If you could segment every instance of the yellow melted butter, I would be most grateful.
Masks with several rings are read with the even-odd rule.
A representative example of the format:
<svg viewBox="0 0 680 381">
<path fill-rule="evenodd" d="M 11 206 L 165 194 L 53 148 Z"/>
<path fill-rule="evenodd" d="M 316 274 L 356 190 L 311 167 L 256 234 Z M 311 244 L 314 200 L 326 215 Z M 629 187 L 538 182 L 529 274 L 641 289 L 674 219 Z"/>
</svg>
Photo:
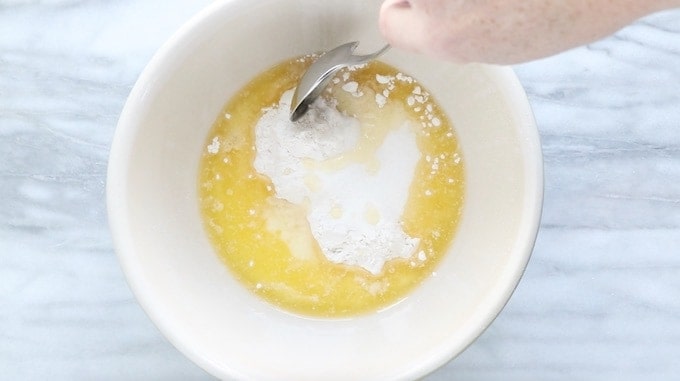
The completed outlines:
<svg viewBox="0 0 680 381">
<path fill-rule="evenodd" d="M 254 129 L 265 108 L 277 105 L 283 93 L 294 87 L 313 58 L 309 56 L 286 61 L 260 74 L 238 92 L 226 105 L 210 131 L 200 165 L 199 180 L 199 202 L 207 233 L 218 254 L 234 275 L 246 287 L 267 301 L 290 312 L 321 317 L 349 316 L 374 311 L 396 303 L 432 274 L 452 241 L 462 209 L 464 184 L 464 169 L 457 141 L 449 120 L 429 94 L 419 83 L 385 63 L 373 62 L 359 69 L 342 71 L 324 96 L 336 98 L 338 110 L 357 118 L 361 122 L 362 135 L 357 147 L 352 152 L 322 163 L 330 168 L 339 168 L 350 162 L 359 162 L 377 171 L 381 164 L 373 155 L 388 133 L 409 121 L 415 130 L 421 157 L 416 167 L 402 219 L 404 231 L 411 237 L 420 238 L 420 244 L 411 259 L 387 261 L 381 274 L 375 275 L 359 267 L 335 264 L 325 259 L 309 228 L 304 207 L 276 198 L 274 187 L 268 178 L 257 173 L 253 166 L 255 155 Z M 369 223 L 380 221 L 378 211 L 368 208 L 365 217 Z M 343 214 L 342 206 L 334 206 L 328 213 L 328 218 L 339 218 Z M 341 88 L 349 82 L 358 82 L 358 91 L 351 93 Z M 311 190 L 318 179 L 310 177 L 304 180 Z"/>
</svg>

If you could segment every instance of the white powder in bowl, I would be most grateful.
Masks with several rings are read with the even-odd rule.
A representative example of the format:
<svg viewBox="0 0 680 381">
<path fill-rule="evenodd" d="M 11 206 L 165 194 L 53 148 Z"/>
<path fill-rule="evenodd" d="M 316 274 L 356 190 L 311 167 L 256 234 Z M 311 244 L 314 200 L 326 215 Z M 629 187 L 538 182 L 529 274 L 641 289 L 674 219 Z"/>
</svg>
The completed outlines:
<svg viewBox="0 0 680 381">
<path fill-rule="evenodd" d="M 413 130 L 407 121 L 391 130 L 375 154 L 378 166 L 369 168 L 362 162 L 350 162 L 340 166 L 323 165 L 355 149 L 362 136 L 362 127 L 357 119 L 344 115 L 326 101 L 319 99 L 302 119 L 295 123 L 288 120 L 292 91 L 286 91 L 277 106 L 265 110 L 255 129 L 256 151 L 255 170 L 271 179 L 278 197 L 292 203 L 305 206 L 311 231 L 325 256 L 334 263 L 361 267 L 374 274 L 379 274 L 385 262 L 397 258 L 410 258 L 419 244 L 419 239 L 408 236 L 403 230 L 400 221 L 408 197 L 409 189 L 420 155 Z"/>
</svg>

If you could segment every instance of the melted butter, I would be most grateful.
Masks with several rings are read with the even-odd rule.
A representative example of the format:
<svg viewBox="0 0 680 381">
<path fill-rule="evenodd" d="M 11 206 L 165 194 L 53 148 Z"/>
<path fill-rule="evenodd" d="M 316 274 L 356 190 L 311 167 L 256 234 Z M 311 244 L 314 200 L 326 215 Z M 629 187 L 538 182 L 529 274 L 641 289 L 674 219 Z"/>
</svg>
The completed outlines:
<svg viewBox="0 0 680 381">
<path fill-rule="evenodd" d="M 375 173 L 381 166 L 374 153 L 391 131 L 407 123 L 417 131 L 417 144 L 421 154 L 411 185 L 409 196 L 401 221 L 406 233 L 422 240 L 412 259 L 387 261 L 381 274 L 374 275 L 360 268 L 335 264 L 325 259 L 311 233 L 306 217 L 307 205 L 295 205 L 277 198 L 270 180 L 254 171 L 254 128 L 264 109 L 276 105 L 282 94 L 295 86 L 311 59 L 303 57 L 281 63 L 253 79 L 228 102 L 209 133 L 199 172 L 199 200 L 206 231 L 218 255 L 243 285 L 267 301 L 283 309 L 306 315 L 332 317 L 362 314 L 386 307 L 405 297 L 434 271 L 453 239 L 462 209 L 464 182 L 462 157 L 450 122 L 439 106 L 419 83 L 384 63 L 374 62 L 362 68 L 341 73 L 325 95 L 336 99 L 338 109 L 357 118 L 362 126 L 362 135 L 355 149 L 337 158 L 323 163 L 329 170 L 359 162 Z M 380 216 L 367 204 L 365 217 L 367 221 L 378 223 Z M 337 204 L 328 211 L 328 218 L 340 218 L 344 211 Z M 318 191 L 318 179 L 311 177 L 304 179 L 309 188 Z M 215 138 L 219 143 L 219 150 L 212 144 Z"/>
</svg>

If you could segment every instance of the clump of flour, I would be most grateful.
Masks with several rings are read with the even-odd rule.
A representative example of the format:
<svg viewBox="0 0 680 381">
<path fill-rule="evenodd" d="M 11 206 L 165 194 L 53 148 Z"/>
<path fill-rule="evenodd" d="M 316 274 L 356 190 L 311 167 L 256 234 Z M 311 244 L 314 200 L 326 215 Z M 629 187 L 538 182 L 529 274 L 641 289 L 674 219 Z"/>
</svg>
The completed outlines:
<svg viewBox="0 0 680 381">
<path fill-rule="evenodd" d="M 306 207 L 309 226 L 324 255 L 332 262 L 361 267 L 374 274 L 380 273 L 385 262 L 397 258 L 410 258 L 419 244 L 419 239 L 408 236 L 399 222 L 408 197 L 409 188 L 420 155 L 414 133 L 408 123 L 398 126 L 389 133 L 375 154 L 379 166 L 377 171 L 360 162 L 348 162 L 339 166 L 326 165 L 332 160 L 350 154 L 357 146 L 362 136 L 361 125 L 357 119 L 344 115 L 327 101 L 319 99 L 299 122 L 290 122 L 289 114 L 292 91 L 286 91 L 277 106 L 266 109 L 255 129 L 256 151 L 255 168 L 258 172 L 269 177 L 274 185 L 277 198 Z"/>
</svg>

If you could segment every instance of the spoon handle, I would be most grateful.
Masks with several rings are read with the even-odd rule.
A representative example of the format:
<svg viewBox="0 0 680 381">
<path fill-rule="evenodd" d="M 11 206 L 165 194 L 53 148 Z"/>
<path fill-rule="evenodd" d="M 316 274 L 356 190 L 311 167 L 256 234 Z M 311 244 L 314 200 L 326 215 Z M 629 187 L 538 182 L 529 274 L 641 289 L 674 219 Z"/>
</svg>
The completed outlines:
<svg viewBox="0 0 680 381">
<path fill-rule="evenodd" d="M 392 47 L 388 44 L 384 46 L 379 50 L 373 53 L 365 55 L 354 55 L 352 56 L 356 61 L 355 65 L 365 63 L 377 58 L 389 50 Z"/>
</svg>

